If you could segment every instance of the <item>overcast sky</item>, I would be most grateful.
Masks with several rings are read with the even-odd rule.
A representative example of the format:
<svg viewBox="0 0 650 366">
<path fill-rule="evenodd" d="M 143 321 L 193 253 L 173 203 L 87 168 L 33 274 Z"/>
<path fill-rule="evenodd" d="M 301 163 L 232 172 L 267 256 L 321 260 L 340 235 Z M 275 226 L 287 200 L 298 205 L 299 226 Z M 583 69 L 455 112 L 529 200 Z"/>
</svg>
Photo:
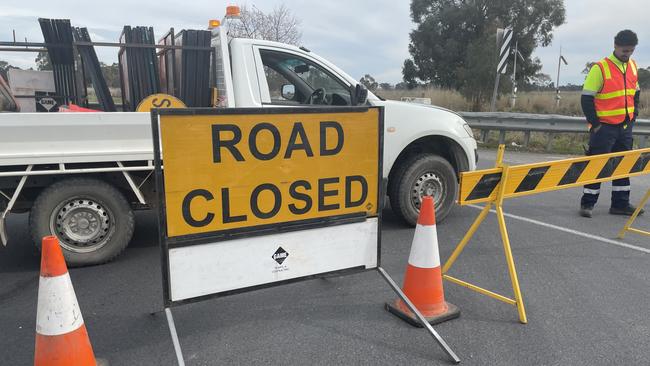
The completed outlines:
<svg viewBox="0 0 650 366">
<path fill-rule="evenodd" d="M 410 19 L 409 0 L 338 0 L 316 1 L 292 0 L 262 0 L 245 2 L 266 12 L 283 3 L 301 20 L 302 44 L 337 65 L 357 79 L 368 73 L 378 81 L 394 83 L 401 81 L 401 67 L 408 54 L 409 32 L 415 27 Z M 177 29 L 204 29 L 208 19 L 221 19 L 229 2 L 196 0 L 184 2 L 182 6 L 180 1 L 173 2 L 145 0 L 133 1 L 116 0 L 96 2 L 75 0 L 62 2 L 32 0 L 23 2 L 15 1 L 0 7 L 0 41 L 12 40 L 12 29 L 16 31 L 16 40 L 43 41 L 37 18 L 70 18 L 73 25 L 88 27 L 93 41 L 116 42 L 123 26 L 153 26 L 157 39 L 171 27 Z M 561 68 L 560 85 L 568 83 L 582 84 L 584 76 L 581 72 L 586 62 L 595 61 L 613 51 L 613 37 L 620 29 L 629 28 L 638 33 L 640 43 L 634 56 L 640 67 L 650 67 L 650 34 L 648 0 L 631 0 L 615 3 L 610 0 L 565 0 L 567 22 L 554 31 L 554 41 L 549 47 L 537 49 L 534 55 L 539 57 L 544 66 L 542 71 L 556 79 L 559 49 L 570 64 Z M 16 52 L 0 52 L 0 59 L 21 67 L 32 67 L 35 55 Z M 108 63 L 117 62 L 117 53 L 115 49 L 102 48 L 98 53 L 101 60 Z M 624 6 L 612 8 L 613 4 Z M 55 6 L 65 3 L 63 7 Z"/>
</svg>

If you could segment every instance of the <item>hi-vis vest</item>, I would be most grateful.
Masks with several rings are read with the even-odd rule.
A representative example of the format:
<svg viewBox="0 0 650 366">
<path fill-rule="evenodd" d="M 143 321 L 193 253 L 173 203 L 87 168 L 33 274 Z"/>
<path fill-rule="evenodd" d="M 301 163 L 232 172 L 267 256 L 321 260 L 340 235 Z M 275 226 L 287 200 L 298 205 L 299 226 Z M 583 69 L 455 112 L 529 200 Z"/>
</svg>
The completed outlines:
<svg viewBox="0 0 650 366">
<path fill-rule="evenodd" d="M 597 116 L 600 122 L 611 124 L 619 124 L 624 122 L 626 118 L 626 111 L 630 121 L 633 119 L 634 110 L 634 96 L 636 92 L 638 79 L 636 63 L 631 58 L 627 64 L 626 72 L 624 74 L 615 63 L 608 58 L 606 58 L 596 63 L 600 68 L 603 78 L 603 86 L 599 92 L 595 95 L 595 107 Z"/>
</svg>

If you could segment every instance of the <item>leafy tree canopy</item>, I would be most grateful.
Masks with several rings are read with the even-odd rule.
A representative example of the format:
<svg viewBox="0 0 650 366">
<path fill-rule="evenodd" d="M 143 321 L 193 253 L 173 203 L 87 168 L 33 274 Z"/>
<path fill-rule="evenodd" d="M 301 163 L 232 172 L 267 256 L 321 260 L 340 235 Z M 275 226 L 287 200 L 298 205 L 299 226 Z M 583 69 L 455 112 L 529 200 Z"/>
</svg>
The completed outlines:
<svg viewBox="0 0 650 366">
<path fill-rule="evenodd" d="M 52 70 L 52 67 L 48 53 L 44 51 L 40 51 L 35 59 L 36 67 L 37 65 L 37 70 L 42 71 L 48 70 Z"/>
<path fill-rule="evenodd" d="M 2 76 L 6 82 L 8 79 L 8 71 L 11 69 L 21 69 L 18 67 L 14 66 L 3 60 L 0 60 L 0 76 Z"/>
<path fill-rule="evenodd" d="M 552 30 L 565 22 L 564 0 L 411 0 L 411 16 L 417 27 L 410 34 L 409 51 L 412 57 L 404 63 L 403 72 L 404 80 L 408 85 L 419 81 L 442 87 L 460 90 L 465 95 L 473 99 L 485 99 L 491 92 L 497 61 L 496 28 L 513 28 L 513 43 L 518 40 L 518 49 L 525 61 L 517 63 L 517 80 L 524 83 L 538 74 L 542 66 L 538 59 L 532 59 L 531 55 L 537 46 L 547 46 L 552 42 Z"/>
<path fill-rule="evenodd" d="M 639 68 L 638 71 L 638 78 L 639 86 L 642 90 L 646 90 L 650 89 L 650 67 L 646 68 Z"/>
<path fill-rule="evenodd" d="M 254 6 L 250 7 L 244 5 L 240 7 L 240 12 L 241 16 L 239 20 L 230 24 L 229 36 L 236 38 L 245 38 L 260 39 L 285 43 L 299 45 L 302 34 L 300 30 L 300 20 L 292 14 L 291 10 L 282 3 L 267 14 Z"/>
<path fill-rule="evenodd" d="M 374 91 L 376 90 L 379 84 L 378 83 L 371 75 L 367 74 L 366 74 L 360 79 L 360 83 L 364 85 L 368 90 Z"/>
</svg>

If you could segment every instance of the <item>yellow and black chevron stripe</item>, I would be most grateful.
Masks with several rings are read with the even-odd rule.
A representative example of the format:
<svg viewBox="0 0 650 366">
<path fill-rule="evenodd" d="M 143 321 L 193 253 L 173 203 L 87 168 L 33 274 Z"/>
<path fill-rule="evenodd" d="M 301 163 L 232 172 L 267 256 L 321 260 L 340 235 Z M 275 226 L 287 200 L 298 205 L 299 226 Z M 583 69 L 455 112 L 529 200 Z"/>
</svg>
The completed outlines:
<svg viewBox="0 0 650 366">
<path fill-rule="evenodd" d="M 532 164 L 507 167 L 508 173 L 504 194 L 504 198 L 508 198 L 579 186 L 592 183 L 609 181 L 621 178 L 636 176 L 650 173 L 650 148 L 636 150 Z M 497 197 L 505 168 L 500 167 L 491 169 L 462 173 L 460 186 L 459 203 L 463 205 L 474 203 L 495 201 Z"/>
</svg>

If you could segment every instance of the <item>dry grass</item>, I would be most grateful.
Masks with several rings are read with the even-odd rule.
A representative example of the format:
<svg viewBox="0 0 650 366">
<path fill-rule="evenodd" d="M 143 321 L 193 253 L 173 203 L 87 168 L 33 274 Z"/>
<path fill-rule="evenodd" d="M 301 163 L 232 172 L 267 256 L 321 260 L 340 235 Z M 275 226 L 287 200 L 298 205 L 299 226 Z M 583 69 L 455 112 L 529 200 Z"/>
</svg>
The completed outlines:
<svg viewBox="0 0 650 366">
<path fill-rule="evenodd" d="M 120 104 L 122 103 L 122 99 L 121 92 L 119 88 L 109 88 L 110 95 L 113 97 L 113 100 L 115 104 Z M 88 101 L 89 103 L 94 104 L 98 103 L 98 101 L 94 88 L 88 86 L 87 91 L 87 95 Z"/>
<path fill-rule="evenodd" d="M 567 92 L 562 92 L 559 107 L 556 106 L 556 94 L 553 90 L 545 92 L 520 92 L 513 109 L 509 95 L 503 95 L 498 98 L 497 105 L 497 111 L 519 112 L 524 113 L 557 114 L 572 116 L 582 116 L 579 91 Z M 412 90 L 381 90 L 376 93 L 387 99 L 399 100 L 403 97 L 416 97 L 431 98 L 432 104 L 458 111 L 472 111 L 472 103 L 464 98 L 459 92 L 453 90 L 429 88 L 417 88 Z M 650 118 L 650 93 L 641 93 L 641 99 L 640 118 Z M 485 103 L 479 108 L 483 111 L 489 111 L 489 103 Z"/>
<path fill-rule="evenodd" d="M 497 111 L 504 112 L 512 112 L 546 114 L 557 114 L 571 116 L 583 116 L 580 104 L 581 91 L 562 92 L 559 107 L 556 102 L 556 94 L 552 91 L 546 92 L 519 92 L 514 109 L 511 105 L 510 95 L 502 95 L 497 102 Z M 588 135 L 575 133 L 555 134 L 549 144 L 549 134 L 541 132 L 532 132 L 528 147 L 522 146 L 524 142 L 524 134 L 520 132 L 506 132 L 505 142 L 509 150 L 548 151 L 580 155 L 584 154 L 583 146 L 588 145 Z M 431 98 L 431 104 L 457 111 L 472 111 L 472 103 L 464 98 L 459 92 L 451 90 L 428 88 L 417 88 L 412 90 L 381 90 L 376 93 L 386 99 L 399 100 L 403 97 Z M 499 131 L 490 131 L 485 142 L 481 141 L 479 131 L 475 129 L 475 136 L 481 146 L 490 148 L 498 146 Z M 640 118 L 650 118 L 650 93 L 641 93 L 641 99 Z M 489 111 L 489 103 L 485 103 L 479 107 L 481 111 Z"/>
<path fill-rule="evenodd" d="M 394 100 L 399 100 L 403 97 L 408 97 L 431 98 L 432 104 L 442 107 L 457 111 L 467 111 L 471 110 L 471 102 L 466 99 L 457 91 L 448 89 L 426 88 L 418 88 L 410 90 L 380 90 L 376 92 L 379 95 L 384 98 Z"/>
</svg>

